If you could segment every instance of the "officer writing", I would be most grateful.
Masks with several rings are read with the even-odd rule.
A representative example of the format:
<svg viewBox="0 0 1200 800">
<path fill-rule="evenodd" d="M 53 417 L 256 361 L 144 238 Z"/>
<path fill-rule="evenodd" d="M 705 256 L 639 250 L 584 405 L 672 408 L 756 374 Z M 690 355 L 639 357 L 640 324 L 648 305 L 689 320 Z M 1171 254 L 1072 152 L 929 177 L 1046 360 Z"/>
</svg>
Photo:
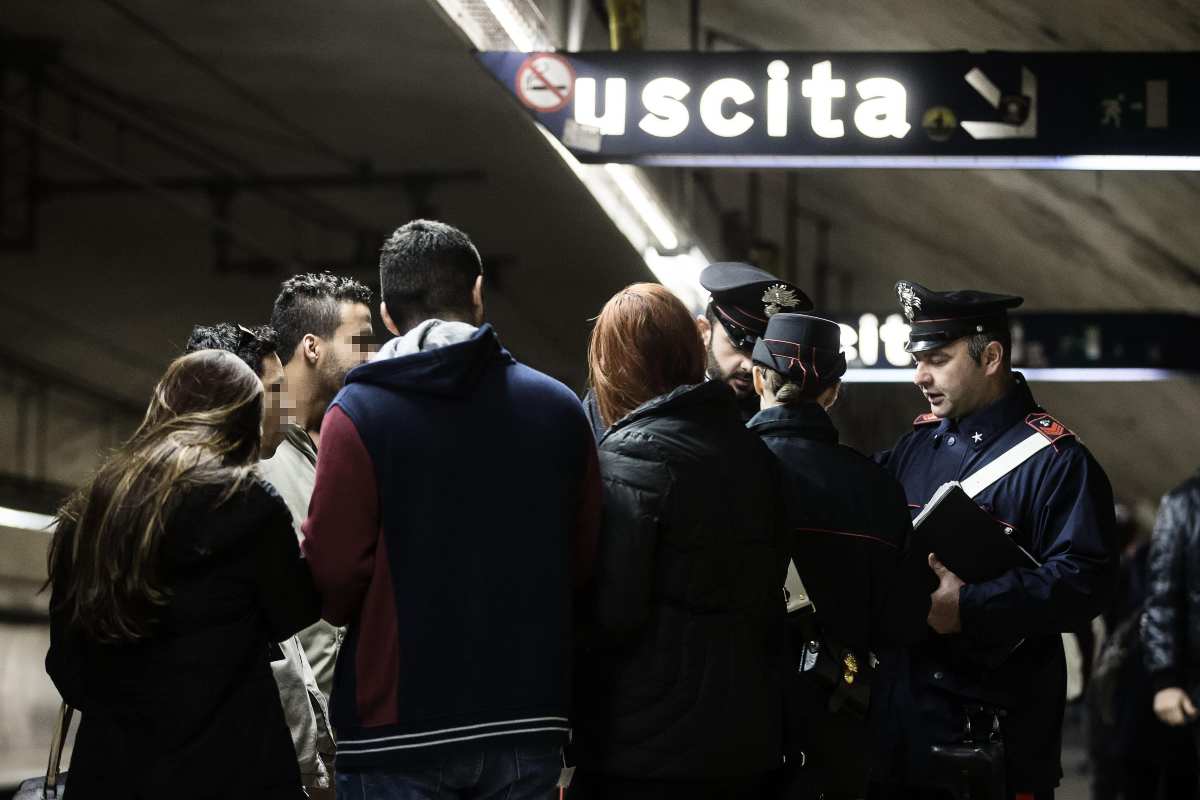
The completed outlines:
<svg viewBox="0 0 1200 800">
<path fill-rule="evenodd" d="M 1061 777 L 1060 750 L 1067 674 L 1060 633 L 1081 628 L 1103 609 L 1116 580 L 1112 488 L 1102 468 L 1073 434 L 1037 405 L 1022 375 L 1012 370 L 1007 310 L 1022 304 L 1020 297 L 973 291 L 934 292 L 909 281 L 895 286 L 911 329 L 907 349 L 916 359 L 914 380 L 931 410 L 916 419 L 914 429 L 876 459 L 902 484 L 911 512 L 917 515 L 942 484 L 986 485 L 972 497 L 1036 561 L 983 582 L 965 583 L 931 553 L 928 564 L 938 578 L 927 612 L 928 636 L 919 643 L 883 653 L 873 695 L 880 744 L 873 776 L 875 798 L 1051 798 Z"/>
</svg>

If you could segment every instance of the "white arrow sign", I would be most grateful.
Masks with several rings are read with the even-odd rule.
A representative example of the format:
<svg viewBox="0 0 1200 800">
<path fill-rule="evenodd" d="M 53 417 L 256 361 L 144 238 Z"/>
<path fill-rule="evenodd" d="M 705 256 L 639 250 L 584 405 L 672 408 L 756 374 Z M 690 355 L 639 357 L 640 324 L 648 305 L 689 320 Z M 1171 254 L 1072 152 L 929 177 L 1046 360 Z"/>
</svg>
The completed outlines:
<svg viewBox="0 0 1200 800">
<path fill-rule="evenodd" d="M 1030 104 L 1028 115 L 1021 125 L 1017 125 L 988 121 L 963 121 L 961 125 L 974 139 L 1037 138 L 1037 77 L 1028 69 L 1022 66 L 1022 78 L 1021 93 L 1029 98 Z M 999 109 L 1002 98 L 1001 91 L 977 66 L 964 76 L 966 81 L 995 108 Z"/>
</svg>

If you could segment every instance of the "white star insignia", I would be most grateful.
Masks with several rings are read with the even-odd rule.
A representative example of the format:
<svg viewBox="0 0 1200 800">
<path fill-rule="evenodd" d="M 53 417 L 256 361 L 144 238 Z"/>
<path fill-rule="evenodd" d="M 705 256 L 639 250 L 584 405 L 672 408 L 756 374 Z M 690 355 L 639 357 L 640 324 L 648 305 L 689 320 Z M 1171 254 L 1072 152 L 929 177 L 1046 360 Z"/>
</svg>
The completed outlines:
<svg viewBox="0 0 1200 800">
<path fill-rule="evenodd" d="M 972 436 L 973 441 L 976 443 L 980 443 L 983 437 L 981 433 L 976 432 Z"/>
</svg>

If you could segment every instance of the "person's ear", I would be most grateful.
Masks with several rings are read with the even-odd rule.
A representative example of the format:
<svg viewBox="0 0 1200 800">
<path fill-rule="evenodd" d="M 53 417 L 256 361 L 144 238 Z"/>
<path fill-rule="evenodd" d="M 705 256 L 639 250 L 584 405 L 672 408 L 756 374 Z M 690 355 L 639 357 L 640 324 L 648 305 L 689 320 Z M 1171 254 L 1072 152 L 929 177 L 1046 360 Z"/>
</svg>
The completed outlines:
<svg viewBox="0 0 1200 800">
<path fill-rule="evenodd" d="M 698 316 L 696 319 L 696 325 L 706 349 L 711 346 L 711 340 L 713 333 L 712 326 L 706 316 Z"/>
<path fill-rule="evenodd" d="M 482 284 L 483 276 L 481 272 L 476 278 L 472 292 L 472 301 L 474 309 L 475 321 L 476 326 L 482 324 L 484 317 L 484 310 L 482 294 Z"/>
<path fill-rule="evenodd" d="M 1004 357 L 1004 348 L 999 342 L 991 341 L 985 348 L 983 352 L 983 365 L 988 376 L 992 376 L 997 374 L 1003 369 Z"/>
<path fill-rule="evenodd" d="M 386 329 L 394 335 L 397 336 L 401 335 L 398 327 L 388 312 L 385 302 L 381 300 L 379 307 L 380 315 Z"/>
<path fill-rule="evenodd" d="M 311 366 L 315 366 L 319 360 L 322 344 L 319 338 L 312 334 L 305 334 L 302 338 L 299 345 L 302 357 L 304 358 L 305 363 Z"/>
<path fill-rule="evenodd" d="M 764 397 L 765 387 L 763 376 L 763 368 L 755 364 L 752 368 L 753 386 L 757 396 Z"/>
</svg>

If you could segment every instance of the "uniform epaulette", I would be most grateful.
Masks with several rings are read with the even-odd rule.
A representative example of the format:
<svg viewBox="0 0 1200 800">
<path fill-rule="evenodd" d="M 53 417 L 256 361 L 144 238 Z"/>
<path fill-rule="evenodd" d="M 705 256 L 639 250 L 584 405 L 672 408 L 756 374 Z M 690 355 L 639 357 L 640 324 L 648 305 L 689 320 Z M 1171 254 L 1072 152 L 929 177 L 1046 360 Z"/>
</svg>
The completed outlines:
<svg viewBox="0 0 1200 800">
<path fill-rule="evenodd" d="M 1074 433 L 1068 429 L 1060 422 L 1045 412 L 1036 412 L 1027 416 L 1025 422 L 1037 432 L 1045 436 L 1053 443 L 1065 437 L 1073 437 Z"/>
<path fill-rule="evenodd" d="M 925 413 L 917 417 L 912 423 L 914 428 L 925 425 L 939 422 L 940 418 L 937 415 L 930 412 L 931 413 Z"/>
</svg>

